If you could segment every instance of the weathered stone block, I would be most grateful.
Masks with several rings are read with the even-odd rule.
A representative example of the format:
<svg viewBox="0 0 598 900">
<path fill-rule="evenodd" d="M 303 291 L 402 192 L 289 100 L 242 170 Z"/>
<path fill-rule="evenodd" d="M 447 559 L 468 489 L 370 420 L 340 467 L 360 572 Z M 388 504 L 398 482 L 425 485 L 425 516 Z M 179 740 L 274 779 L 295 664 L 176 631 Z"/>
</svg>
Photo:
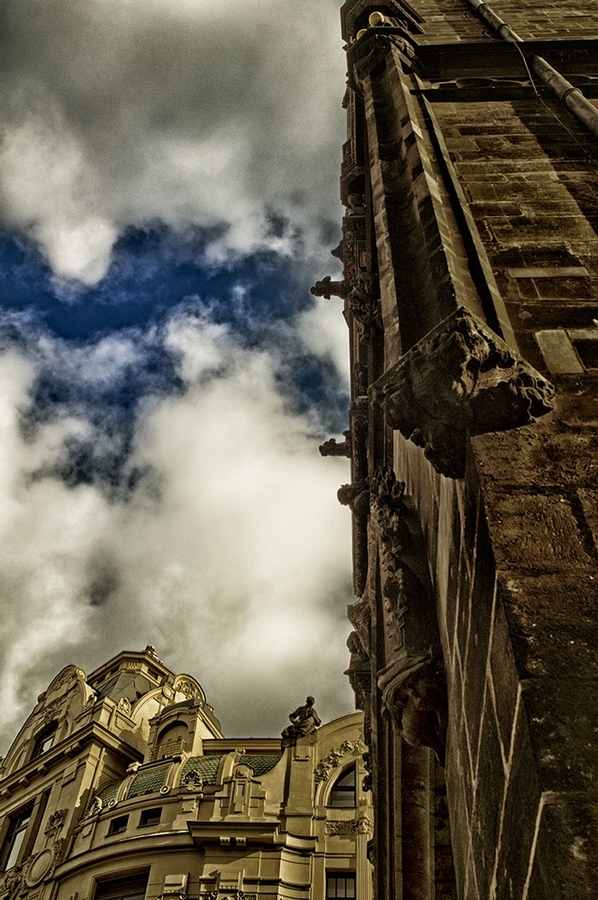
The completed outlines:
<svg viewBox="0 0 598 900">
<path fill-rule="evenodd" d="M 520 707 L 517 721 L 515 741 L 509 771 L 500 838 L 497 847 L 496 892 L 496 900 L 510 900 L 523 897 L 534 841 L 537 813 L 541 795 L 536 770 L 536 764 L 530 746 L 525 711 Z M 497 797 L 497 803 L 503 804 L 502 798 Z"/>
<path fill-rule="evenodd" d="M 490 886 L 494 869 L 496 850 L 499 844 L 503 797 L 505 788 L 505 773 L 503 761 L 499 748 L 493 711 L 487 704 L 484 713 L 477 761 L 476 786 L 472 816 L 472 844 L 477 871 L 478 885 L 482 897 L 490 897 Z"/>
<path fill-rule="evenodd" d="M 593 565 L 593 561 L 586 552 L 567 496 L 556 494 L 535 496 L 518 492 L 504 496 L 492 496 L 492 502 L 486 503 L 492 543 L 498 567 L 508 569 L 535 569 L 539 572 L 550 570 L 556 571 Z"/>
<path fill-rule="evenodd" d="M 595 789 L 598 766 L 598 728 L 596 712 L 598 708 L 598 680 L 577 676 L 573 673 L 569 678 L 550 678 L 530 679 L 524 686 L 523 699 L 530 725 L 530 735 L 535 756 L 538 773 L 543 789 L 551 791 L 590 790 Z"/>
<path fill-rule="evenodd" d="M 594 900 L 598 894 L 598 867 L 596 863 L 598 856 L 598 796 L 592 795 L 571 793 L 547 795 L 542 811 L 536 850 L 530 877 L 528 900 L 544 900 L 548 897 L 560 900 Z M 554 876 L 558 871 L 558 883 Z"/>
</svg>

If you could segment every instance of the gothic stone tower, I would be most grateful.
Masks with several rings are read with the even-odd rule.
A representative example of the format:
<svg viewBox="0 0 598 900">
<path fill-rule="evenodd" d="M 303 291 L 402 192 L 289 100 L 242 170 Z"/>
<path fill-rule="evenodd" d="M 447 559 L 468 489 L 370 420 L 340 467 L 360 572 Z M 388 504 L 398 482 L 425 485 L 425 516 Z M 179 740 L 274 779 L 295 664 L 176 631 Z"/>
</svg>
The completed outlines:
<svg viewBox="0 0 598 900">
<path fill-rule="evenodd" d="M 348 61 L 348 135 L 342 161 L 343 240 L 333 253 L 344 262 L 343 281 L 319 281 L 313 293 L 343 297 L 350 338 L 352 383 L 350 426 L 343 444 L 328 443 L 322 450 L 351 456 L 352 481 L 338 495 L 352 510 L 355 594 L 349 676 L 368 720 L 377 827 L 371 847 L 378 899 L 459 897 L 471 900 L 598 897 L 598 259 L 598 0 L 384 0 L 347 0 L 341 14 Z"/>
</svg>

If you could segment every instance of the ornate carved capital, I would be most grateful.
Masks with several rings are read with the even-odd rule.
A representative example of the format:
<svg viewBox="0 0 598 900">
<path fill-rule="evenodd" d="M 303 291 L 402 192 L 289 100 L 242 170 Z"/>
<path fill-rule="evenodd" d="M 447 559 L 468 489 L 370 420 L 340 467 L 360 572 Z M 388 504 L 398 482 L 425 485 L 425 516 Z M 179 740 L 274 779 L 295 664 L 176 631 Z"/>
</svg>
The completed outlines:
<svg viewBox="0 0 598 900">
<path fill-rule="evenodd" d="M 439 473 L 452 478 L 462 478 L 465 472 L 466 436 L 506 430 L 531 423 L 553 409 L 554 387 L 487 327 L 485 323 L 461 306 L 413 347 L 371 387 L 371 400 L 385 411 L 387 423 L 423 449 L 426 456 Z"/>
</svg>

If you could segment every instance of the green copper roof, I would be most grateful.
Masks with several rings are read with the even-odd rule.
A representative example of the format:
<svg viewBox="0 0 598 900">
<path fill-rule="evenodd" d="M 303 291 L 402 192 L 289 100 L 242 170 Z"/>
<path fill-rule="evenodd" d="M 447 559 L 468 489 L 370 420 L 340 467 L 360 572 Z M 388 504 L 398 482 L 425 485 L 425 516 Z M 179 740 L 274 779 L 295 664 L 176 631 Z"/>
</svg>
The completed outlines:
<svg viewBox="0 0 598 900">
<path fill-rule="evenodd" d="M 170 766 L 165 765 L 158 768 L 153 768 L 146 771 L 141 770 L 134 779 L 129 789 L 128 794 L 129 798 L 153 792 L 159 791 L 164 784 L 165 777 Z"/>
<path fill-rule="evenodd" d="M 213 756 L 193 757 L 188 760 L 183 768 L 181 775 L 181 781 L 189 772 L 195 772 L 199 773 L 203 780 L 204 784 L 216 784 L 216 779 L 222 755 Z"/>
<path fill-rule="evenodd" d="M 248 766 L 253 769 L 255 776 L 260 776 L 265 774 L 271 770 L 278 763 L 281 758 L 281 754 L 264 754 L 260 755 L 242 755 L 240 763 Z"/>
<path fill-rule="evenodd" d="M 200 774 L 205 784 L 215 784 L 222 755 L 193 757 L 186 762 L 181 774 L 181 781 L 189 772 L 196 772 Z M 281 754 L 249 754 L 241 756 L 238 764 L 250 766 L 256 777 L 266 774 L 281 760 Z"/>
<path fill-rule="evenodd" d="M 111 800 L 115 798 L 119 787 L 122 783 L 122 780 L 118 780 L 110 783 L 104 786 L 101 791 L 98 792 L 97 796 L 102 802 L 103 807 Z"/>
</svg>

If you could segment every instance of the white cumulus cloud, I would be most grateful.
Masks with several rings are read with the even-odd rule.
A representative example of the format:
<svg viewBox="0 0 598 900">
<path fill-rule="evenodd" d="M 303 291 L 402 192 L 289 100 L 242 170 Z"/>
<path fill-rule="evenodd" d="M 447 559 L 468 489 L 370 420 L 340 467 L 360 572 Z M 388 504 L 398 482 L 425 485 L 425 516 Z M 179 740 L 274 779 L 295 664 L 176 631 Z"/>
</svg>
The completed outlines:
<svg viewBox="0 0 598 900">
<path fill-rule="evenodd" d="M 70 660 L 91 668 L 122 649 L 154 644 L 169 666 L 198 675 L 229 734 L 276 733 L 284 726 L 286 714 L 310 692 L 316 695 L 323 718 L 349 711 L 351 695 L 342 673 L 347 657 L 345 607 L 349 600 L 349 516 L 333 499 L 336 486 L 347 478 L 347 461 L 321 458 L 317 451 L 316 418 L 291 413 L 275 382 L 276 361 L 270 353 L 244 350 L 226 328 L 181 318 L 173 323 L 168 339 L 177 350 L 186 389 L 181 395 L 149 400 L 136 429 L 131 463 L 151 473 L 127 499 L 109 500 L 94 486 L 67 487 L 59 478 L 30 476 L 61 453 L 65 438 L 86 424 L 74 417 L 38 427 L 35 437 L 25 440 L 19 427 L 19 411 L 25 407 L 36 366 L 15 353 L 0 357 L 0 384 L 10 384 L 0 404 L 0 597 L 8 624 L 2 632 L 1 707 L 6 741 L 55 671 Z M 206 363 L 218 363 L 219 376 L 206 379 Z"/>
</svg>

